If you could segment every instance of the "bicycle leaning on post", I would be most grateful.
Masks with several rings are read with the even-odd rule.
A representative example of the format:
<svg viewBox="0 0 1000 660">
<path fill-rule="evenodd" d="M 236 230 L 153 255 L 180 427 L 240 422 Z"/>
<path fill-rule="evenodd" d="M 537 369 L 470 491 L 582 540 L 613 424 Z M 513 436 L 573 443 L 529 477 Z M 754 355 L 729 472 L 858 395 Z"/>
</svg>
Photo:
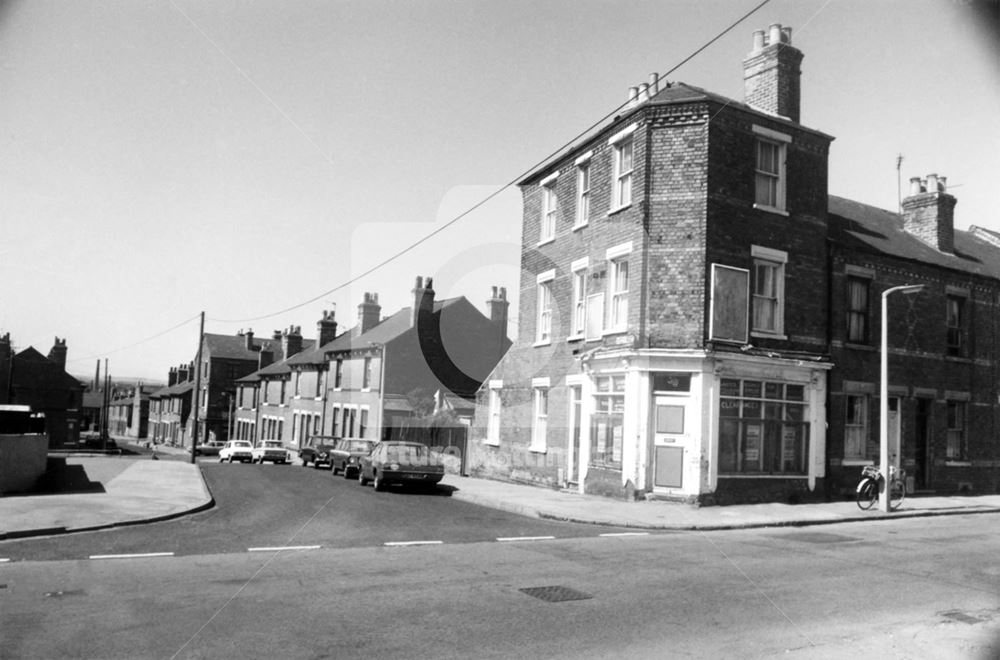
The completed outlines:
<svg viewBox="0 0 1000 660">
<path fill-rule="evenodd" d="M 856 488 L 856 497 L 857 505 L 863 510 L 869 510 L 878 500 L 880 483 L 883 477 L 878 467 L 870 464 L 862 468 L 862 478 Z M 896 510 L 902 503 L 906 495 L 905 476 L 905 471 L 890 465 L 890 480 L 887 488 L 890 500 L 890 510 Z"/>
</svg>

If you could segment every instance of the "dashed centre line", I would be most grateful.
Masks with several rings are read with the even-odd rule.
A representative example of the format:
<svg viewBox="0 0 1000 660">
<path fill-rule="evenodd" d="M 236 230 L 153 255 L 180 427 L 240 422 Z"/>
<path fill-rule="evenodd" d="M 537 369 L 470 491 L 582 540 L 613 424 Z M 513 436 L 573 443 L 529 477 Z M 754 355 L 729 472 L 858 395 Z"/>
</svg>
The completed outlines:
<svg viewBox="0 0 1000 660">
<path fill-rule="evenodd" d="M 557 537 L 553 536 L 524 536 L 522 537 L 497 537 L 496 541 L 503 542 L 532 541 L 549 540 L 553 540 Z"/>
<path fill-rule="evenodd" d="M 93 555 L 89 556 L 89 559 L 94 560 L 117 559 L 147 558 L 164 557 L 170 557 L 174 556 L 174 552 L 161 552 L 157 553 L 143 553 L 121 554 L 97 555 Z"/>
<path fill-rule="evenodd" d="M 10 559 L 8 558 L 0 558 L 0 563 L 3 563 L 10 562 Z"/>
<path fill-rule="evenodd" d="M 382 545 L 387 546 L 397 547 L 410 546 L 433 545 L 439 545 L 444 543 L 440 540 L 426 540 L 424 541 L 408 541 L 390 542 L 386 542 Z"/>
<path fill-rule="evenodd" d="M 267 552 L 311 550 L 320 549 L 321 545 L 309 545 L 307 546 L 287 546 L 265 547 L 260 547 L 248 548 L 247 552 Z"/>
<path fill-rule="evenodd" d="M 605 533 L 598 535 L 601 537 L 625 537 L 644 536 L 648 536 L 650 532 L 623 532 L 619 533 Z"/>
</svg>

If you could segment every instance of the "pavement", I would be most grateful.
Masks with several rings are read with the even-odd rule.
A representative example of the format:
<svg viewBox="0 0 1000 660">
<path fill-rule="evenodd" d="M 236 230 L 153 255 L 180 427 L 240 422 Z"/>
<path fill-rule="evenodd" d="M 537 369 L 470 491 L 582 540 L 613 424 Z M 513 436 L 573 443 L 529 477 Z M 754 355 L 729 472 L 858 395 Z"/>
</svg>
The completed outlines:
<svg viewBox="0 0 1000 660">
<path fill-rule="evenodd" d="M 442 483 L 451 489 L 454 499 L 531 517 L 648 530 L 711 530 L 782 526 L 799 526 L 931 516 L 982 513 L 1000 513 L 1000 495 L 910 496 L 896 512 L 861 511 L 853 501 L 800 504 L 771 503 L 704 507 L 660 500 L 626 501 L 532 486 L 448 474 Z M 124 455 L 67 455 L 65 469 L 87 486 L 71 493 L 55 491 L 51 494 L 8 495 L 0 498 L 0 540 L 83 531 L 166 520 L 213 507 L 214 502 L 198 466 L 185 460 L 186 450 L 160 446 L 158 452 L 163 460 Z"/>
</svg>

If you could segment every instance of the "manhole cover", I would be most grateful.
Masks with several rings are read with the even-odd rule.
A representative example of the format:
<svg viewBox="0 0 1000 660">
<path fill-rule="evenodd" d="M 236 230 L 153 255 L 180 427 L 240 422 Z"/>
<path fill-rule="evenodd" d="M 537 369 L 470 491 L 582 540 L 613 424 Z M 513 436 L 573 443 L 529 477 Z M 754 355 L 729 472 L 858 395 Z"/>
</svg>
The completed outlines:
<svg viewBox="0 0 1000 660">
<path fill-rule="evenodd" d="M 592 595 L 562 586 L 546 586 L 540 587 L 521 588 L 520 591 L 526 594 L 547 602 L 559 602 L 588 599 L 592 598 Z"/>
<path fill-rule="evenodd" d="M 802 533 L 773 535 L 777 538 L 785 539 L 809 543 L 825 544 L 832 543 L 841 543 L 861 540 L 857 537 L 853 537 L 830 533 L 818 532 L 810 532 L 808 533 Z"/>
</svg>

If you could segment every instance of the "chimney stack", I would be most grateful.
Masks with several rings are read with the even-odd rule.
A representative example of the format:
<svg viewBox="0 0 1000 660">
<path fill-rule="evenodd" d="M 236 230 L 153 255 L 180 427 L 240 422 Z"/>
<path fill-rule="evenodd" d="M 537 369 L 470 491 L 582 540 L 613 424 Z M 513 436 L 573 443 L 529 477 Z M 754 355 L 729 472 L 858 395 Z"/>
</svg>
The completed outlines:
<svg viewBox="0 0 1000 660">
<path fill-rule="evenodd" d="M 55 337 L 54 344 L 48 355 L 48 359 L 57 365 L 61 370 L 65 371 L 67 351 L 66 340 Z"/>
<path fill-rule="evenodd" d="M 300 326 L 290 326 L 281 336 L 282 344 L 282 348 L 283 360 L 286 360 L 301 351 L 303 343 Z"/>
<path fill-rule="evenodd" d="M 779 24 L 772 24 L 767 31 L 759 30 L 753 33 L 752 50 L 743 61 L 746 103 L 759 110 L 784 117 L 796 122 L 800 122 L 800 87 L 802 52 L 791 45 L 791 28 L 784 28 Z"/>
<path fill-rule="evenodd" d="M 177 368 L 171 367 L 169 371 L 168 376 L 167 386 L 171 387 L 177 384 L 178 380 L 178 375 Z"/>
<path fill-rule="evenodd" d="M 947 178 L 936 174 L 929 174 L 922 181 L 918 176 L 910 179 L 910 194 L 901 201 L 904 230 L 937 250 L 950 254 L 954 254 L 954 208 L 957 202 L 955 197 L 947 193 Z"/>
<path fill-rule="evenodd" d="M 254 333 L 252 329 L 247 329 L 244 334 L 245 346 L 246 350 L 257 350 L 254 344 Z"/>
<path fill-rule="evenodd" d="M 189 369 L 188 365 L 181 364 L 177 369 L 177 384 L 183 383 L 187 381 L 189 376 Z"/>
<path fill-rule="evenodd" d="M 491 298 L 487 302 L 487 308 L 489 313 L 490 321 L 497 326 L 497 335 L 501 347 L 507 335 L 508 325 L 508 315 L 509 303 L 507 299 L 507 291 L 505 287 L 501 287 L 493 286 Z"/>
<path fill-rule="evenodd" d="M 433 313 L 433 309 L 435 292 L 433 289 L 433 280 L 431 277 L 423 278 L 417 275 L 414 289 L 412 291 L 414 299 L 411 315 L 411 327 L 417 327 L 419 321 L 423 318 L 429 318 L 429 315 Z"/>
<path fill-rule="evenodd" d="M 335 311 L 323 311 L 322 317 L 317 324 L 317 346 L 323 346 L 331 342 L 336 338 L 337 328 L 338 325 L 335 319 Z"/>
<path fill-rule="evenodd" d="M 360 333 L 363 334 L 377 325 L 381 319 L 381 306 L 379 305 L 378 294 L 366 292 L 362 303 L 358 305 L 358 324 L 360 328 Z"/>
</svg>

